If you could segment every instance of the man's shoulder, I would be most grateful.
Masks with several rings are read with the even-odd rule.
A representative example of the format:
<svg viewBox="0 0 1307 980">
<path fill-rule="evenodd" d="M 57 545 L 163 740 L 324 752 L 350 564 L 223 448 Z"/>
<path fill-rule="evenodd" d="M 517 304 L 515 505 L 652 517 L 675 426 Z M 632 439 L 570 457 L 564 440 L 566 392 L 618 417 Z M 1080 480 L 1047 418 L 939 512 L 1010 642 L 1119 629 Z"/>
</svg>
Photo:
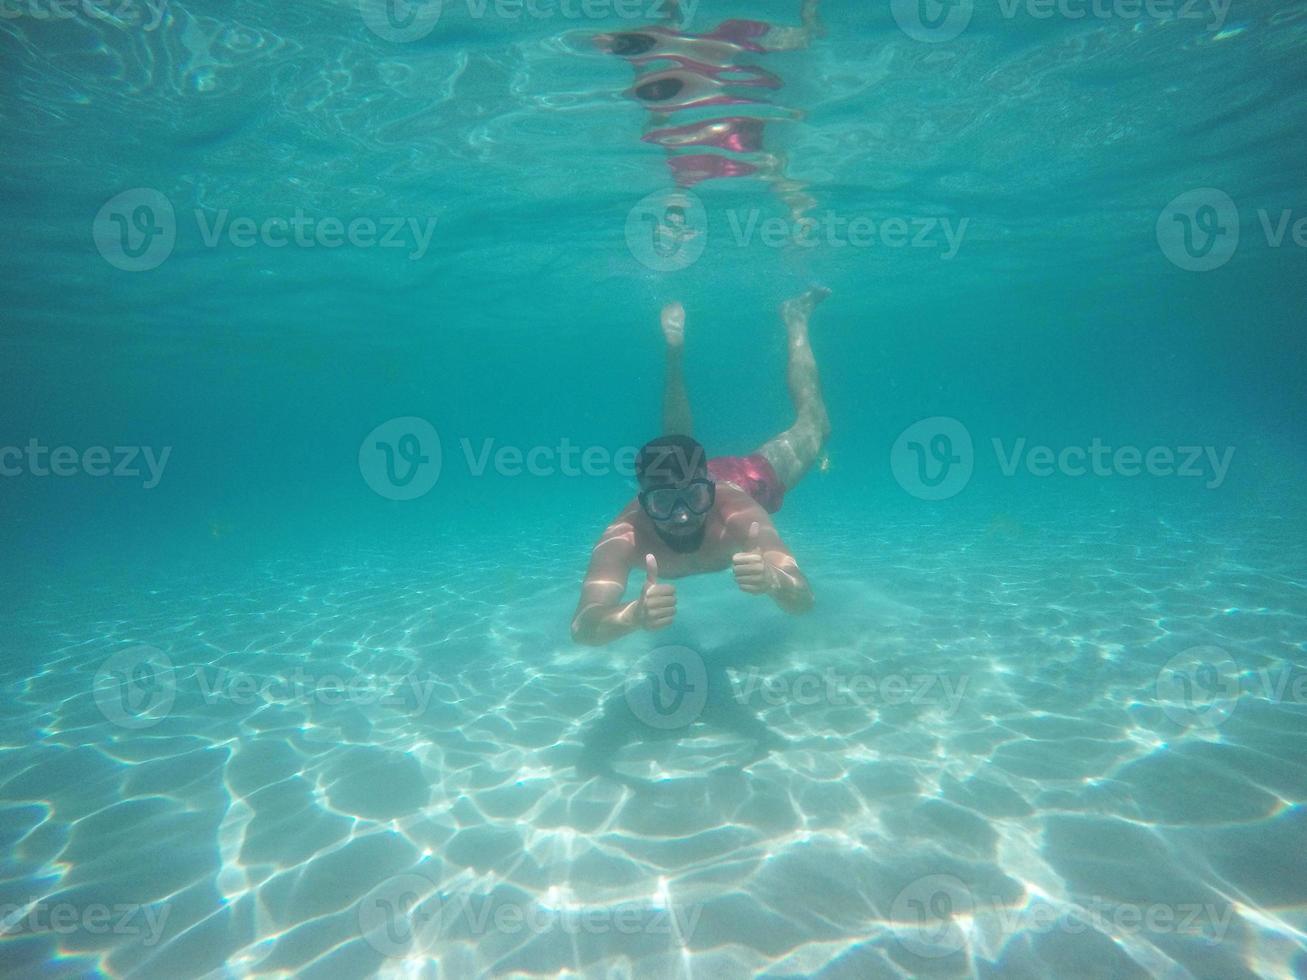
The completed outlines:
<svg viewBox="0 0 1307 980">
<path fill-rule="evenodd" d="M 596 547 L 605 546 L 634 548 L 641 535 L 640 524 L 640 511 L 637 503 L 633 501 L 612 519 L 603 532 Z"/>
</svg>

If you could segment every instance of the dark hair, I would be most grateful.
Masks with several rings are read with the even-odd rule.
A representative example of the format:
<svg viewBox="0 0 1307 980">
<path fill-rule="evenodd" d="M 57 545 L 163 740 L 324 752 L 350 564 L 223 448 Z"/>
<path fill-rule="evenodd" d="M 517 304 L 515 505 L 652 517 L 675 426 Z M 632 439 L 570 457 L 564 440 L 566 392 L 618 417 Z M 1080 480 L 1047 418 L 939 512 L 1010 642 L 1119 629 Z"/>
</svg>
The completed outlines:
<svg viewBox="0 0 1307 980">
<path fill-rule="evenodd" d="M 655 46 L 655 39 L 647 34 L 637 33 L 620 33 L 612 36 L 611 52 L 620 56 L 633 56 L 645 53 Z"/>
<path fill-rule="evenodd" d="M 662 486 L 678 485 L 706 472 L 707 457 L 702 445 L 689 436 L 673 434 L 659 437 L 648 442 L 638 453 L 635 464 L 637 478 L 641 487 L 645 489 Z"/>
<path fill-rule="evenodd" d="M 635 95 L 640 99 L 646 101 L 662 101 L 671 98 L 681 91 L 685 83 L 677 77 L 665 77 L 642 84 L 635 89 Z"/>
</svg>

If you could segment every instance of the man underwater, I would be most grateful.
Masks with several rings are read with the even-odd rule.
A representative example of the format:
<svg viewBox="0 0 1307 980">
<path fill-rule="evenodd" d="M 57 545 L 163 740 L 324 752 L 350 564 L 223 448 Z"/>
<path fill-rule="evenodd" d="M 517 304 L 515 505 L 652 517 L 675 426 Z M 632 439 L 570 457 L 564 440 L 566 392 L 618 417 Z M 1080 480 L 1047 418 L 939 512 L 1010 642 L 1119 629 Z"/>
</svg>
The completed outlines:
<svg viewBox="0 0 1307 980">
<path fill-rule="evenodd" d="M 813 594 L 795 559 L 780 538 L 769 515 L 780 509 L 785 492 L 794 487 L 819 457 L 831 429 L 807 332 L 811 310 L 829 294 L 817 286 L 780 307 L 788 334 L 788 388 L 797 413 L 794 424 L 749 455 L 708 458 L 702 446 L 692 438 L 692 418 L 681 365 L 685 317 L 681 303 L 668 303 L 660 318 L 668 351 L 663 405 L 664 435 L 643 446 L 635 462 L 640 492 L 610 524 L 594 548 L 570 632 L 581 644 L 603 645 L 637 630 L 660 630 L 671 624 L 676 614 L 676 588 L 663 580 L 731 568 L 738 587 L 749 594 L 768 595 L 785 611 L 798 615 L 813 605 Z M 638 598 L 623 603 L 629 573 L 643 567 L 646 576 Z"/>
</svg>

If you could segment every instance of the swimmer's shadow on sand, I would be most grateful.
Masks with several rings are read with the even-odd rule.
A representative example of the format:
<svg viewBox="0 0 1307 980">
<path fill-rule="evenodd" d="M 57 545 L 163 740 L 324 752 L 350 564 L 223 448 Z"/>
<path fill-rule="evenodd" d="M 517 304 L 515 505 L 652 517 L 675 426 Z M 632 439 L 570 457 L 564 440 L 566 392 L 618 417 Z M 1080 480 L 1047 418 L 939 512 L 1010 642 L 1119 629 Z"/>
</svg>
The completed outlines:
<svg viewBox="0 0 1307 980">
<path fill-rule="evenodd" d="M 689 655 L 702 661 L 703 673 L 696 676 L 692 667 L 687 690 L 702 682 L 705 696 L 690 706 L 684 718 L 654 719 L 652 724 L 647 710 L 640 710 L 651 703 L 650 686 L 659 682 L 648 674 L 651 666 L 647 657 L 634 667 L 626 682 L 605 698 L 600 715 L 583 734 L 577 764 L 578 776 L 609 778 L 636 790 L 651 787 L 655 781 L 618 771 L 618 755 L 629 746 L 652 743 L 671 743 L 714 735 L 736 736 L 748 749 L 748 755 L 738 756 L 728 764 L 742 769 L 791 744 L 790 740 L 770 729 L 738 694 L 728 670 L 743 674 L 782 661 L 788 650 L 789 629 L 772 629 Z"/>
</svg>

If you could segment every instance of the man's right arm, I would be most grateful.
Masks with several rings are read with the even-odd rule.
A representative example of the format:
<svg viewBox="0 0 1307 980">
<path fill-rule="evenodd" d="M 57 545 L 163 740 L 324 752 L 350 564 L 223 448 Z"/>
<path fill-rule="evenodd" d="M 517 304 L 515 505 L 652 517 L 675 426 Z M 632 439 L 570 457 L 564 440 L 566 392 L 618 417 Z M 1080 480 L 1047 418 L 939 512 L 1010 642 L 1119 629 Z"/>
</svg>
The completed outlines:
<svg viewBox="0 0 1307 980">
<path fill-rule="evenodd" d="M 593 551 L 576 612 L 571 625 L 572 636 L 575 641 L 587 645 L 603 645 L 636 629 L 635 616 L 637 601 L 622 604 L 634 549 L 634 530 L 628 522 L 620 519 L 607 529 Z"/>
<path fill-rule="evenodd" d="M 639 597 L 629 602 L 622 602 L 635 553 L 634 530 L 628 522 L 620 520 L 609 527 L 593 552 L 571 629 L 573 640 L 584 645 L 603 645 L 639 629 L 658 629 L 670 624 L 675 612 L 675 594 L 673 586 L 656 584 L 657 566 L 651 555 L 647 557 L 647 578 Z"/>
</svg>

